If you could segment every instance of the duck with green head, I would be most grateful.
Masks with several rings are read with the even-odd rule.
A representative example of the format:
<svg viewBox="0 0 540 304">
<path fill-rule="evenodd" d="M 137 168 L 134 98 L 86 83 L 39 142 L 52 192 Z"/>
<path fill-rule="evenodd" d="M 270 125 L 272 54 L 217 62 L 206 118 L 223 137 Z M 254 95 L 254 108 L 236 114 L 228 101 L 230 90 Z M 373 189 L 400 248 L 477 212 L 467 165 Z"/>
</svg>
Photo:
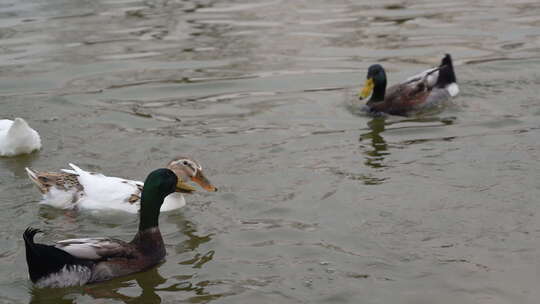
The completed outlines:
<svg viewBox="0 0 540 304">
<path fill-rule="evenodd" d="M 148 175 L 142 192 L 139 228 L 132 241 L 128 242 L 108 237 L 72 239 L 60 241 L 53 245 L 34 243 L 34 235 L 42 231 L 28 227 L 23 234 L 26 250 L 26 256 L 30 279 L 39 287 L 60 287 L 77 286 L 106 280 L 142 271 L 151 267 L 163 261 L 166 253 L 162 237 L 158 225 L 160 209 L 166 196 L 175 192 L 178 180 L 177 175 L 168 169 L 157 169 Z"/>
<path fill-rule="evenodd" d="M 368 99 L 366 106 L 368 111 L 373 114 L 384 113 L 395 115 L 407 115 L 413 112 L 440 105 L 454 97 L 459 93 L 459 89 L 453 67 L 451 56 L 447 53 L 438 67 L 429 69 L 417 75 L 411 77 L 400 83 L 387 88 L 387 82 L 386 73 L 383 67 L 378 64 L 371 65 L 368 70 L 366 82 L 359 94 L 359 99 Z"/>
</svg>

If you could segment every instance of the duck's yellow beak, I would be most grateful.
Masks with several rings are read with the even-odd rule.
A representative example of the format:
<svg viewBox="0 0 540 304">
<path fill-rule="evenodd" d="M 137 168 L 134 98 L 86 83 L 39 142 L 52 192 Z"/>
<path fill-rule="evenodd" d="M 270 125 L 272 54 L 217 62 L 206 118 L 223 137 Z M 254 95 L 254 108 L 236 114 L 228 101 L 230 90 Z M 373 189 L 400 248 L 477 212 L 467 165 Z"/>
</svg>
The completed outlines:
<svg viewBox="0 0 540 304">
<path fill-rule="evenodd" d="M 211 183 L 204 175 L 201 170 L 198 170 L 196 175 L 193 178 L 192 176 L 192 181 L 198 184 L 204 189 L 211 192 L 215 192 L 219 190 L 213 185 Z"/>
<path fill-rule="evenodd" d="M 176 192 L 186 193 L 190 193 L 196 191 L 196 189 L 179 178 L 176 187 Z"/>
<path fill-rule="evenodd" d="M 364 87 L 362 89 L 359 93 L 358 96 L 360 99 L 364 99 L 368 97 L 372 94 L 374 87 L 374 83 L 373 78 L 368 78 L 365 83 Z"/>
</svg>

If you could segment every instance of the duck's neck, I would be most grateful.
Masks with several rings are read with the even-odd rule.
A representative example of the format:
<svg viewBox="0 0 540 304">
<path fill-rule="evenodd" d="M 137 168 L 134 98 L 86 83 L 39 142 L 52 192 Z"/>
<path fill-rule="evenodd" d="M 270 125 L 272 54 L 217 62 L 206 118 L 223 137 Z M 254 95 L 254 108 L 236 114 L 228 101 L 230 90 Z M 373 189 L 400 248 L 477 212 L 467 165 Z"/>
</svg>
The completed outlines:
<svg viewBox="0 0 540 304">
<path fill-rule="evenodd" d="M 152 189 L 146 189 L 142 192 L 140 212 L 139 232 L 141 232 L 151 228 L 158 228 L 159 220 L 160 208 L 163 202 L 165 197 L 156 191 Z"/>
<path fill-rule="evenodd" d="M 155 257 L 155 259 L 161 260 L 165 256 L 166 252 L 162 236 L 158 227 L 153 227 L 140 231 L 138 231 L 131 243 L 136 246 L 140 252 L 146 256 Z"/>
<path fill-rule="evenodd" d="M 370 101 L 375 102 L 383 101 L 385 97 L 385 93 L 387 82 L 386 83 L 386 78 L 382 79 L 376 79 L 378 78 L 374 79 L 374 86 Z"/>
<path fill-rule="evenodd" d="M 162 259 L 165 255 L 165 249 L 160 231 L 158 226 L 159 222 L 159 218 L 160 208 L 163 202 L 164 198 L 160 193 L 150 188 L 145 188 L 142 194 L 141 201 L 140 216 L 139 229 L 132 242 L 145 256 L 154 256 L 158 259 Z"/>
</svg>

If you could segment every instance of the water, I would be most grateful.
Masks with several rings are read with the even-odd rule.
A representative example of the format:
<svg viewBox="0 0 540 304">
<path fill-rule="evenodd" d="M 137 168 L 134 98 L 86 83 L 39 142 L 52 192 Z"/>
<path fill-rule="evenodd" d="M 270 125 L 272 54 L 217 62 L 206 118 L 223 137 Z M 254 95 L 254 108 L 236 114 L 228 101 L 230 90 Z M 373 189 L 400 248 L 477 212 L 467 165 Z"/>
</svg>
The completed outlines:
<svg viewBox="0 0 540 304">
<path fill-rule="evenodd" d="M 2 118 L 23 117 L 42 134 L 43 151 L 27 156 L 0 159 L 0 303 L 516 303 L 538 302 L 540 219 L 538 215 L 540 142 L 538 89 L 540 82 L 540 6 L 537 1 L 377 1 L 213 1 L 3 0 L 0 4 L 0 106 Z M 137 228 L 137 217 L 120 213 L 69 213 L 36 204 L 41 197 L 25 175 L 24 166 L 52 170 L 74 162 L 84 168 L 112 175 L 139 179 L 177 155 L 193 155 L 221 192 L 190 195 L 186 208 L 161 215 L 160 223 L 168 251 L 167 261 L 150 271 L 82 288 L 51 290 L 34 289 L 28 279 L 21 233 L 29 224 L 49 232 L 38 240 L 107 235 L 129 240 Z M 452 108 L 422 117 L 371 118 L 358 113 L 353 97 L 363 82 L 368 65 L 377 62 L 385 65 L 391 84 L 437 64 L 446 51 L 453 55 L 462 92 Z"/>
</svg>

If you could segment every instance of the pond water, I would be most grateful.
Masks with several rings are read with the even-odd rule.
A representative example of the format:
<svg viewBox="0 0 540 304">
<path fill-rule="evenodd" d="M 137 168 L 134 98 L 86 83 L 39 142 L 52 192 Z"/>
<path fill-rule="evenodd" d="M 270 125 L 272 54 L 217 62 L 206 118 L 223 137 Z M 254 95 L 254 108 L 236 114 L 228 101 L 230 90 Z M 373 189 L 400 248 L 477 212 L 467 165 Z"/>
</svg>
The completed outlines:
<svg viewBox="0 0 540 304">
<path fill-rule="evenodd" d="M 40 132 L 44 146 L 39 153 L 0 160 L 0 303 L 491 303 L 538 303 L 539 292 L 540 102 L 540 3 L 536 1 L 376 1 L 268 0 L 201 1 L 162 0 L 3 0 L 0 4 L 0 118 L 23 117 Z M 137 229 L 137 217 L 131 214 L 87 211 L 72 213 L 37 204 L 41 196 L 25 175 L 24 166 L 53 171 L 73 162 L 86 169 L 139 180 L 177 155 L 190 155 L 201 162 L 209 178 L 221 190 L 216 193 L 198 192 L 187 197 L 187 207 L 160 215 L 160 224 L 168 253 L 166 262 L 146 272 L 90 286 L 52 290 L 34 288 L 28 278 L 21 232 L 29 225 L 48 231 L 39 242 L 76 237 L 107 235 L 129 240 Z M 452 106 L 438 113 L 416 117 L 368 117 L 359 112 L 354 95 L 363 83 L 369 64 L 384 64 L 391 84 L 437 64 L 446 52 L 453 56 L 461 93 Z"/>
</svg>

